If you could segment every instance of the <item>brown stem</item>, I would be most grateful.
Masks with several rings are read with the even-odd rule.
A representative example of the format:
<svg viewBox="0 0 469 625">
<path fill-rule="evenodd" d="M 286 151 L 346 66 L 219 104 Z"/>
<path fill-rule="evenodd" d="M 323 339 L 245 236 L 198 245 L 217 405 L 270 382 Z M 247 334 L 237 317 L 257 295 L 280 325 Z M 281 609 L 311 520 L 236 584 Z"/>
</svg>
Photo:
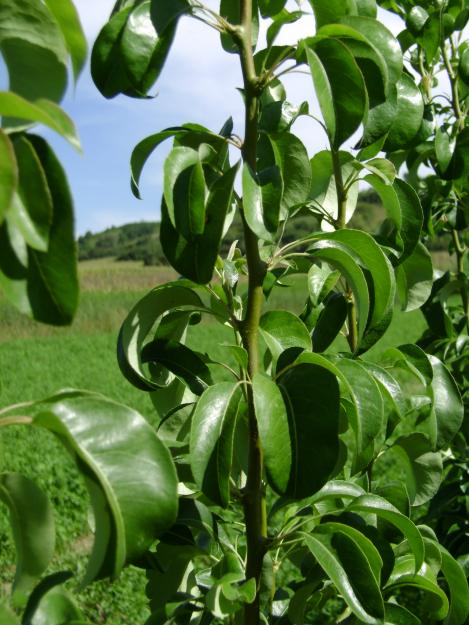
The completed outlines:
<svg viewBox="0 0 469 625">
<path fill-rule="evenodd" d="M 243 499 L 247 546 L 246 579 L 255 578 L 257 591 L 254 602 L 245 606 L 245 625 L 260 625 L 260 590 L 262 566 L 266 546 L 267 528 L 265 495 L 263 483 L 263 458 L 254 406 L 252 386 L 248 384 L 247 391 L 249 430 L 249 454 L 247 479 Z M 243 75 L 245 98 L 245 136 L 242 152 L 244 161 L 255 171 L 258 128 L 259 100 L 259 83 L 254 64 L 251 41 L 252 0 L 240 0 L 241 27 L 237 39 Z M 248 297 L 246 315 L 242 325 L 243 344 L 248 353 L 248 372 L 251 379 L 259 369 L 258 331 L 263 301 L 263 292 L 262 287 L 267 268 L 260 256 L 257 236 L 251 231 L 242 213 L 248 272 Z"/>
</svg>

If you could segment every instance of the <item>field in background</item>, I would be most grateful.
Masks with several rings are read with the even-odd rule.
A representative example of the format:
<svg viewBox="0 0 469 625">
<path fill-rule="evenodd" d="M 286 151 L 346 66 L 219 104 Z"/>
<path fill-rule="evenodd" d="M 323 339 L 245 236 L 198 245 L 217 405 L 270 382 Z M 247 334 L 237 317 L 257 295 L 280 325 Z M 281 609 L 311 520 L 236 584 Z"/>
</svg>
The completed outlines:
<svg viewBox="0 0 469 625">
<path fill-rule="evenodd" d="M 116 335 L 122 320 L 134 303 L 155 285 L 177 277 L 174 271 L 165 267 L 146 267 L 134 262 L 116 262 L 106 259 L 81 262 L 80 269 L 82 291 L 78 315 L 71 328 L 53 328 L 39 324 L 19 315 L 6 301 L 0 298 L 0 407 L 46 396 L 62 388 L 72 387 L 98 391 L 133 407 L 152 421 L 152 405 L 148 395 L 133 388 L 120 374 L 115 357 Z M 87 519 L 87 498 L 83 486 L 76 476 L 72 462 L 63 449 L 49 434 L 36 430 L 13 427 L 2 432 L 0 456 L 5 471 L 19 471 L 32 478 L 48 493 L 55 508 L 58 536 L 57 557 L 49 572 L 67 568 L 83 570 L 90 541 Z M 127 569 L 116 585 L 100 581 L 81 593 L 80 602 L 86 606 L 89 620 L 97 624 L 117 625 L 143 623 L 145 619 L 144 574 L 136 569 Z M 397 312 L 386 336 L 369 352 L 370 357 L 377 356 L 389 345 L 415 341 L 420 335 L 425 324 L 419 311 L 405 314 Z M 191 328 L 190 346 L 198 350 L 209 343 L 212 357 L 224 360 L 222 342 L 232 342 L 232 335 L 219 324 L 203 323 Z M 14 552 L 6 518 L 0 513 L 0 587 L 11 580 Z M 300 311 L 306 294 L 298 281 L 293 287 L 275 290 L 269 308 L 284 308 Z M 75 591 L 77 581 L 71 581 L 71 588 Z"/>
</svg>

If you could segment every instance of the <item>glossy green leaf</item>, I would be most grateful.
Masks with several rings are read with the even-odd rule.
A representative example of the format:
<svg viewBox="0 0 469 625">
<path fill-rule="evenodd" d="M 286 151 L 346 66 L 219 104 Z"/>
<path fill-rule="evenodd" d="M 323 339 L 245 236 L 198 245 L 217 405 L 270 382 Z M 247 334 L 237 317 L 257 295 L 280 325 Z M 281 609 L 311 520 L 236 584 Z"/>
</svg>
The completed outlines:
<svg viewBox="0 0 469 625">
<path fill-rule="evenodd" d="M 322 487 L 330 477 L 338 461 L 339 455 L 339 415 L 340 397 L 338 381 L 334 374 L 322 367 L 312 363 L 300 363 L 286 370 L 277 381 L 282 393 L 287 410 L 292 452 L 292 461 L 286 496 L 299 499 L 312 495 Z M 328 415 L 327 419 L 322 418 L 324 414 Z M 303 392 L 306 387 L 309 393 Z"/>
<path fill-rule="evenodd" d="M 313 349 L 316 352 L 322 352 L 326 350 L 338 335 L 342 328 L 346 320 L 349 306 L 347 301 L 344 295 L 340 293 L 334 293 L 326 301 L 324 307 L 319 316 L 312 335 Z"/>
<path fill-rule="evenodd" d="M 318 203 L 327 214 L 334 220 L 338 219 L 339 209 L 339 201 L 331 151 L 325 150 L 316 154 L 311 160 L 312 183 L 309 198 L 313 200 L 314 204 Z M 342 179 L 344 183 L 352 178 L 359 178 L 355 175 L 355 169 L 352 162 L 353 158 L 348 152 L 340 151 L 338 157 L 341 165 Z M 354 214 L 357 205 L 358 195 L 358 184 L 352 184 L 348 190 L 345 208 L 345 223 L 348 223 Z M 330 224 L 324 220 L 322 223 L 323 229 L 331 230 Z"/>
<path fill-rule="evenodd" d="M 28 100 L 44 98 L 57 102 L 62 99 L 67 85 L 67 51 L 66 42 L 57 21 L 44 3 L 33 0 L 3 0 L 0 7 L 0 45 L 3 58 L 7 66 L 10 80 L 9 89 Z M 39 74 L 42 80 L 36 80 Z"/>
<path fill-rule="evenodd" d="M 237 383 L 221 382 L 207 389 L 199 399 L 192 420 L 190 439 L 190 461 L 193 475 L 196 482 L 201 491 L 214 502 L 224 507 L 228 505 L 230 498 L 230 475 L 232 463 L 234 431 L 241 395 L 241 387 Z"/>
<path fill-rule="evenodd" d="M 458 69 L 458 77 L 463 81 L 465 85 L 469 85 L 469 50 L 467 47 L 462 53 L 460 59 Z"/>
<path fill-rule="evenodd" d="M 120 330 L 117 350 L 119 366 L 123 374 L 132 384 L 143 390 L 158 390 L 158 384 L 152 381 L 142 366 L 142 349 L 155 322 L 165 313 L 179 309 L 186 310 L 200 310 L 204 308 L 201 299 L 193 290 L 182 283 L 175 281 L 155 288 L 140 300 L 129 313 L 123 323 Z"/>
<path fill-rule="evenodd" d="M 142 363 L 150 362 L 161 365 L 169 370 L 186 382 L 192 392 L 199 396 L 212 382 L 210 370 L 200 356 L 195 352 L 179 342 L 172 340 L 155 339 L 144 346 L 141 353 Z"/>
<path fill-rule="evenodd" d="M 456 147 L 456 141 L 451 139 L 448 133 L 444 130 L 437 127 L 435 135 L 435 153 L 439 168 L 442 174 L 446 173 L 453 157 L 454 151 Z"/>
<path fill-rule="evenodd" d="M 433 269 L 431 256 L 427 249 L 423 244 L 419 242 L 409 257 L 406 258 L 396 269 L 396 280 L 398 293 L 401 304 L 402 310 L 407 311 L 415 310 L 421 307 L 429 298 L 432 290 L 433 282 Z"/>
<path fill-rule="evenodd" d="M 171 0 L 170 2 L 157 0 L 151 0 L 151 17 L 157 31 L 161 36 L 167 29 L 172 27 L 177 22 L 179 18 L 185 14 L 189 14 L 191 9 L 188 0 Z"/>
<path fill-rule="evenodd" d="M 357 14 L 357 4 L 356 0 L 345 0 L 345 2 L 341 0 L 309 0 L 314 12 L 317 29 L 326 24 L 338 22 L 342 16 L 352 14 Z"/>
<path fill-rule="evenodd" d="M 53 206 L 51 194 L 46 177 L 36 153 L 32 145 L 24 135 L 20 135 L 13 143 L 17 162 L 19 167 L 19 184 L 18 193 L 14 199 L 12 208 L 11 217 L 29 246 L 43 252 L 47 252 L 49 241 L 49 232 L 53 216 Z"/>
<path fill-rule="evenodd" d="M 353 56 L 344 44 L 337 40 L 331 39 L 322 39 L 316 42 L 314 48 L 306 47 L 306 54 L 320 106 L 332 147 L 337 149 L 356 131 L 363 119 L 366 108 L 366 93 L 363 77 Z"/>
<path fill-rule="evenodd" d="M 15 542 L 16 554 L 16 571 L 13 586 L 13 597 L 16 605 L 23 605 L 31 589 L 47 568 L 53 556 L 55 547 L 55 527 L 52 507 L 47 497 L 35 483 L 21 474 L 15 473 L 5 473 L 0 475 L 0 500 L 8 507 L 11 525 Z"/>
<path fill-rule="evenodd" d="M 280 213 L 280 204 L 282 196 L 282 182 L 278 168 L 274 166 L 255 174 L 248 164 L 244 162 L 242 175 L 243 197 L 243 208 L 246 221 L 253 232 L 261 239 L 272 242 L 278 229 Z"/>
<path fill-rule="evenodd" d="M 380 598 L 379 587 L 376 592 L 376 581 L 370 569 L 368 561 L 359 546 L 352 539 L 343 537 L 341 548 L 345 553 L 341 556 L 346 560 L 347 568 L 343 564 L 340 553 L 329 536 L 316 532 L 304 537 L 305 544 L 335 586 L 350 609 L 360 620 L 360 622 L 372 625 L 380 625 L 384 612 L 384 607 L 381 599 L 381 604 L 375 598 L 376 594 Z M 375 589 L 375 592 L 364 592 L 363 584 L 367 584 L 369 589 Z M 351 565 L 353 559 L 355 563 L 355 569 Z"/>
<path fill-rule="evenodd" d="M 406 484 L 410 499 L 412 504 L 417 506 L 427 502 L 435 495 L 439 488 L 441 483 L 443 467 L 441 454 L 438 452 L 434 452 L 428 439 L 422 433 L 413 433 L 406 436 L 400 437 L 394 442 L 394 447 L 401 452 L 400 456 L 403 461 L 407 477 Z"/>
<path fill-rule="evenodd" d="M 1 224 L 12 201 L 14 193 L 16 189 L 18 181 L 18 168 L 13 147 L 8 135 L 2 130 L 0 130 L 0 224 Z"/>
<path fill-rule="evenodd" d="M 407 74 L 403 74 L 397 84 L 397 113 L 388 134 L 383 148 L 387 151 L 393 151 L 405 147 L 415 136 L 419 130 L 423 119 L 424 107 L 423 99 L 420 91 L 412 79 Z"/>
<path fill-rule="evenodd" d="M 6 252 L 0 256 L 0 284 L 9 300 L 24 313 L 29 315 L 40 321 L 57 325 L 66 325 L 72 321 L 78 302 L 78 281 L 76 265 L 72 200 L 65 175 L 56 157 L 45 140 L 39 137 L 30 135 L 29 140 L 35 151 L 47 181 L 51 194 L 53 206 L 53 214 L 49 234 L 49 244 L 47 252 L 40 252 L 31 248 L 27 249 L 19 230 L 10 224 L 0 229 L 1 246 Z"/>
<path fill-rule="evenodd" d="M 461 426 L 463 418 L 463 405 L 458 387 L 448 368 L 436 357 L 432 355 L 428 355 L 429 360 L 433 371 L 432 390 L 433 400 L 433 410 L 436 433 L 436 448 L 441 449 L 446 448 L 459 430 Z"/>
<path fill-rule="evenodd" d="M 385 603 L 385 621 L 386 625 L 422 625 L 420 619 L 407 609 L 395 603 L 388 602 L 390 603 Z"/>
<path fill-rule="evenodd" d="M 305 325 L 297 316 L 290 312 L 286 311 L 268 311 L 261 316 L 259 329 L 260 333 L 272 355 L 273 360 L 276 361 L 282 352 L 292 347 L 297 347 L 309 351 L 311 350 L 311 339 L 308 331 Z"/>
<path fill-rule="evenodd" d="M 317 493 L 311 498 L 311 502 L 314 503 L 325 500 L 330 499 L 344 498 L 345 499 L 354 499 L 366 493 L 358 484 L 350 481 L 336 480 L 331 480 Z"/>
<path fill-rule="evenodd" d="M 304 13 L 301 11 L 292 11 L 290 12 L 284 9 L 276 12 L 273 16 L 273 20 L 269 27 L 268 26 L 266 37 L 268 46 L 272 46 L 272 45 L 280 32 L 283 26 L 293 23 L 299 20 Z M 263 11 L 261 2 L 260 3 L 261 15 Z"/>
<path fill-rule="evenodd" d="M 449 588 L 450 594 L 450 602 L 448 614 L 444 621 L 444 625 L 462 625 L 466 622 L 469 615 L 469 591 L 467 579 L 461 564 L 443 547 L 439 544 L 439 548 L 442 558 L 441 569 Z"/>
<path fill-rule="evenodd" d="M 375 495 L 367 495 L 360 496 L 348 506 L 348 510 L 353 511 L 370 513 L 389 522 L 402 532 L 408 542 L 414 557 L 414 568 L 417 572 L 423 564 L 425 552 L 423 540 L 419 531 L 413 522 L 408 518 L 399 512 L 394 506 L 384 499 Z"/>
<path fill-rule="evenodd" d="M 282 494 L 286 493 L 291 470 L 292 453 L 288 419 L 285 404 L 280 389 L 266 374 L 258 373 L 252 379 L 255 410 L 263 452 L 265 465 L 269 481 L 272 487 L 277 493 Z"/>
<path fill-rule="evenodd" d="M 165 202 L 162 202 L 161 215 L 160 240 L 166 257 L 172 266 L 182 275 L 200 284 L 206 284 L 211 280 L 225 226 L 225 220 L 230 208 L 235 177 L 238 169 L 238 163 L 227 171 L 215 181 L 211 188 L 206 202 L 205 219 L 205 227 L 203 233 L 195 236 L 189 241 L 176 231 L 169 217 Z"/>
<path fill-rule="evenodd" d="M 34 102 L 29 102 L 15 93 L 2 91 L 0 94 L 0 115 L 27 120 L 26 126 L 36 123 L 42 124 L 50 128 L 65 138 L 71 145 L 80 151 L 80 145 L 73 122 L 63 110 L 57 105 L 49 100 L 39 99 Z"/>
<path fill-rule="evenodd" d="M 142 556 L 158 535 L 171 526 L 177 515 L 177 476 L 170 454 L 151 427 L 140 414 L 131 409 L 95 394 L 76 391 L 65 391 L 38 404 L 37 412 L 33 420 L 34 425 L 45 428 L 56 435 L 73 457 L 85 479 L 93 507 L 96 527 L 94 547 L 89 561 L 84 583 L 107 576 L 116 577 L 126 563 L 130 563 Z"/>
<path fill-rule="evenodd" d="M 346 278 L 348 283 L 352 289 L 357 306 L 358 326 L 358 334 L 360 339 L 363 337 L 370 312 L 370 296 L 366 279 L 362 269 L 358 264 L 353 254 L 344 246 L 337 242 L 326 240 L 319 240 L 310 247 L 308 251 L 312 254 L 313 257 L 317 257 L 338 269 Z"/>
<path fill-rule="evenodd" d="M 84 615 L 75 602 L 70 593 L 61 588 L 55 587 L 43 596 L 36 609 L 32 618 L 27 625 L 71 625 L 76 622 L 80 623 L 84 623 Z"/>
<path fill-rule="evenodd" d="M 275 133 L 269 134 L 269 140 L 272 148 L 275 164 L 280 170 L 282 181 L 282 187 L 281 208 L 284 215 L 290 214 L 292 207 L 302 204 L 307 200 L 311 182 L 311 173 L 308 154 L 306 148 L 302 142 L 297 136 L 290 132 Z"/>
<path fill-rule="evenodd" d="M 415 36 L 419 34 L 423 29 L 426 22 L 429 18 L 428 12 L 421 6 L 416 5 L 412 7 L 407 16 L 406 21 L 406 25 L 410 32 Z"/>
<path fill-rule="evenodd" d="M 175 28 L 171 26 L 159 37 L 150 17 L 150 1 L 148 0 L 137 5 L 128 17 L 122 32 L 120 43 L 121 58 L 125 65 L 126 74 L 136 92 L 144 96 L 158 78 L 162 70 L 174 38 Z M 133 92 L 128 95 L 138 95 Z"/>
<path fill-rule="evenodd" d="M 349 388 L 353 401 L 352 410 L 348 412 L 350 425 L 354 433 L 354 448 L 350 450 L 352 458 L 352 472 L 354 473 L 365 468 L 370 460 L 368 450 L 381 430 L 383 424 L 384 410 L 382 397 L 377 383 L 364 367 L 356 360 L 338 358 L 333 362 L 349 382 Z"/>
<path fill-rule="evenodd" d="M 277 15 L 284 7 L 286 3 L 286 0 L 259 0 L 259 9 L 262 17 L 272 17 Z"/>
<path fill-rule="evenodd" d="M 55 18 L 59 26 L 65 40 L 67 48 L 71 58 L 75 81 L 77 81 L 85 63 L 87 52 L 87 44 L 77 11 L 71 0 L 46 0 L 46 4 Z"/>
<path fill-rule="evenodd" d="M 318 265 L 313 265 L 308 272 L 308 288 L 309 296 L 314 306 L 316 306 L 324 300 L 336 284 L 340 276 L 340 272 L 336 270 L 333 270 L 325 263 L 320 266 Z"/>
</svg>

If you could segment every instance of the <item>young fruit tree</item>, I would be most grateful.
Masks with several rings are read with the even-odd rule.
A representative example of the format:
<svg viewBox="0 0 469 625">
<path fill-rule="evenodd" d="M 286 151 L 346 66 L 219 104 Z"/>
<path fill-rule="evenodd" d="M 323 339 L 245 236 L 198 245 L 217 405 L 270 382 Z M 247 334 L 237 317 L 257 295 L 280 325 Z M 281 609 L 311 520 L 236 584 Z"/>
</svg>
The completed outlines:
<svg viewBox="0 0 469 625">
<path fill-rule="evenodd" d="M 230 117 L 219 132 L 191 122 L 156 132 L 138 143 L 131 156 L 132 190 L 138 198 L 140 176 L 149 156 L 165 139 L 173 142 L 165 162 L 160 235 L 165 257 L 181 278 L 156 287 L 135 305 L 121 326 L 117 349 L 119 366 L 127 381 L 151 396 L 158 417 L 156 430 L 137 412 L 95 393 L 67 390 L 39 402 L 1 410 L 0 426 L 19 424 L 46 429 L 66 446 L 87 486 L 94 515 L 94 544 L 82 585 L 107 577 L 114 578 L 129 564 L 145 569 L 151 614 L 145 625 L 304 623 L 335 622 L 392 625 L 430 623 L 464 625 L 469 614 L 469 592 L 460 550 L 454 551 L 433 521 L 431 505 L 443 477 L 443 459 L 457 460 L 465 411 L 458 385 L 467 384 L 461 364 L 467 356 L 467 289 L 461 237 L 467 215 L 467 46 L 457 43 L 469 13 L 464 1 L 436 2 L 428 10 L 406 2 L 380 2 L 408 20 L 397 41 L 378 18 L 375 0 L 314 0 L 293 7 L 284 0 L 221 0 L 219 11 L 196 0 L 119 0 L 94 45 L 90 65 L 95 84 L 107 99 L 121 94 L 144 99 L 162 71 L 180 19 L 194 19 L 219 32 L 222 50 L 240 59 L 245 126 L 236 133 Z M 60 114 L 56 105 L 30 95 L 29 105 L 46 111 L 20 126 L 6 117 L 2 134 L 10 174 L 2 180 L 3 220 L 0 277 L 7 296 L 39 319 L 39 304 L 58 301 L 32 277 L 40 261 L 53 253 L 54 220 L 63 218 L 64 177 L 42 142 L 27 132 L 30 125 Z M 9 507 L 18 555 L 11 600 L 0 605 L 1 623 L 79 625 L 85 617 L 61 586 L 66 574 L 43 575 L 53 554 L 54 528 L 47 496 L 22 475 L 3 473 L 0 478 L 0 497 Z M 76 23 L 64 18 L 74 14 L 70 2 L 21 0 L 0 6 L 29 56 L 21 18 L 31 25 L 54 23 L 76 67 Z M 374 361 L 367 353 L 383 336 L 391 323 L 397 300 L 405 311 L 423 307 L 430 329 L 419 345 L 392 346 Z M 439 227 L 451 229 L 459 270 L 432 283 L 432 262 L 423 242 Z M 362 180 L 380 195 L 387 216 L 375 234 L 349 227 Z M 227 338 L 222 361 L 209 356 L 210 346 L 189 347 L 192 328 L 206 319 L 222 328 Z M 315 93 L 321 117 L 311 115 L 308 104 L 290 104 L 281 78 L 297 70 L 307 74 L 303 88 Z M 311 157 L 292 128 L 300 116 L 313 117 L 329 147 Z M 282 30 L 313 12 L 317 30 L 292 46 L 275 43 Z M 277 289 L 304 287 L 304 307 L 296 313 L 271 306 Z M 285 225 L 306 213 L 316 216 L 317 229 L 299 240 L 284 241 Z M 52 197 L 52 222 L 41 222 L 40 203 L 32 203 L 32 170 Z M 244 237 L 221 259 L 220 244 L 236 214 L 242 221 Z M 433 95 L 433 83 L 442 65 L 450 78 L 450 109 Z M 39 255 L 31 231 L 50 235 Z M 54 40 L 41 29 L 40 50 L 51 51 Z M 14 59 L 0 38 L 2 54 L 11 60 L 10 76 L 16 76 Z M 69 256 L 61 252 L 51 263 L 50 276 L 58 277 L 54 267 Z M 351 152 L 343 147 L 358 132 L 361 138 Z M 19 262 L 25 278 L 3 268 Z M 14 83 L 0 102 L 17 97 Z M 422 163 L 435 168 L 435 175 L 418 169 Z M 70 284 L 62 275 L 56 282 L 66 291 Z M 405 161 L 407 181 L 397 174 Z M 0 113 L 20 116 L 14 107 Z M 62 322 L 47 314 L 42 321 Z"/>
</svg>

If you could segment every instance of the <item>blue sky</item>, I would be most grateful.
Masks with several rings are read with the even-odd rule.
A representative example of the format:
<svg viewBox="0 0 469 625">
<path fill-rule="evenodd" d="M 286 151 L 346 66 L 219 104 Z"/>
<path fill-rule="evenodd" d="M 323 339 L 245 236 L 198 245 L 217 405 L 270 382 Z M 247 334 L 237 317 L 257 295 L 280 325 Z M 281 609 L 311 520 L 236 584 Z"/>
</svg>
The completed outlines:
<svg viewBox="0 0 469 625">
<path fill-rule="evenodd" d="M 177 34 L 166 65 L 154 89 L 159 96 L 151 100 L 135 100 L 121 96 L 108 101 L 102 97 L 92 83 L 87 65 L 75 89 L 71 87 L 62 105 L 76 123 L 84 152 L 80 156 L 61 139 L 47 134 L 66 169 L 75 201 L 77 235 L 89 230 L 98 231 L 110 226 L 134 221 L 159 219 L 159 206 L 161 194 L 162 165 L 170 143 L 160 146 L 148 162 L 142 178 L 142 200 L 134 199 L 129 186 L 129 159 L 133 146 L 144 137 L 170 126 L 188 122 L 197 122 L 217 131 L 231 114 L 235 123 L 235 132 L 242 135 L 242 101 L 235 87 L 242 85 L 237 56 L 224 53 L 220 47 L 218 33 L 193 19 L 185 18 L 180 21 Z M 115 0 L 75 0 L 90 47 L 109 15 Z M 310 100 L 313 111 L 318 109 L 312 98 L 313 94 L 311 79 L 302 75 L 291 75 L 285 83 L 290 101 L 297 104 L 306 99 Z M 301 136 L 311 153 L 327 147 L 321 128 L 310 120 L 302 120 L 295 127 L 295 132 Z M 282 44 L 314 33 L 314 20 L 307 18 L 299 29 L 298 24 L 285 28 Z M 387 15 L 385 22 L 395 33 L 400 31 L 399 20 L 390 21 Z M 216 7 L 216 3 L 209 0 L 206 4 Z"/>
</svg>

